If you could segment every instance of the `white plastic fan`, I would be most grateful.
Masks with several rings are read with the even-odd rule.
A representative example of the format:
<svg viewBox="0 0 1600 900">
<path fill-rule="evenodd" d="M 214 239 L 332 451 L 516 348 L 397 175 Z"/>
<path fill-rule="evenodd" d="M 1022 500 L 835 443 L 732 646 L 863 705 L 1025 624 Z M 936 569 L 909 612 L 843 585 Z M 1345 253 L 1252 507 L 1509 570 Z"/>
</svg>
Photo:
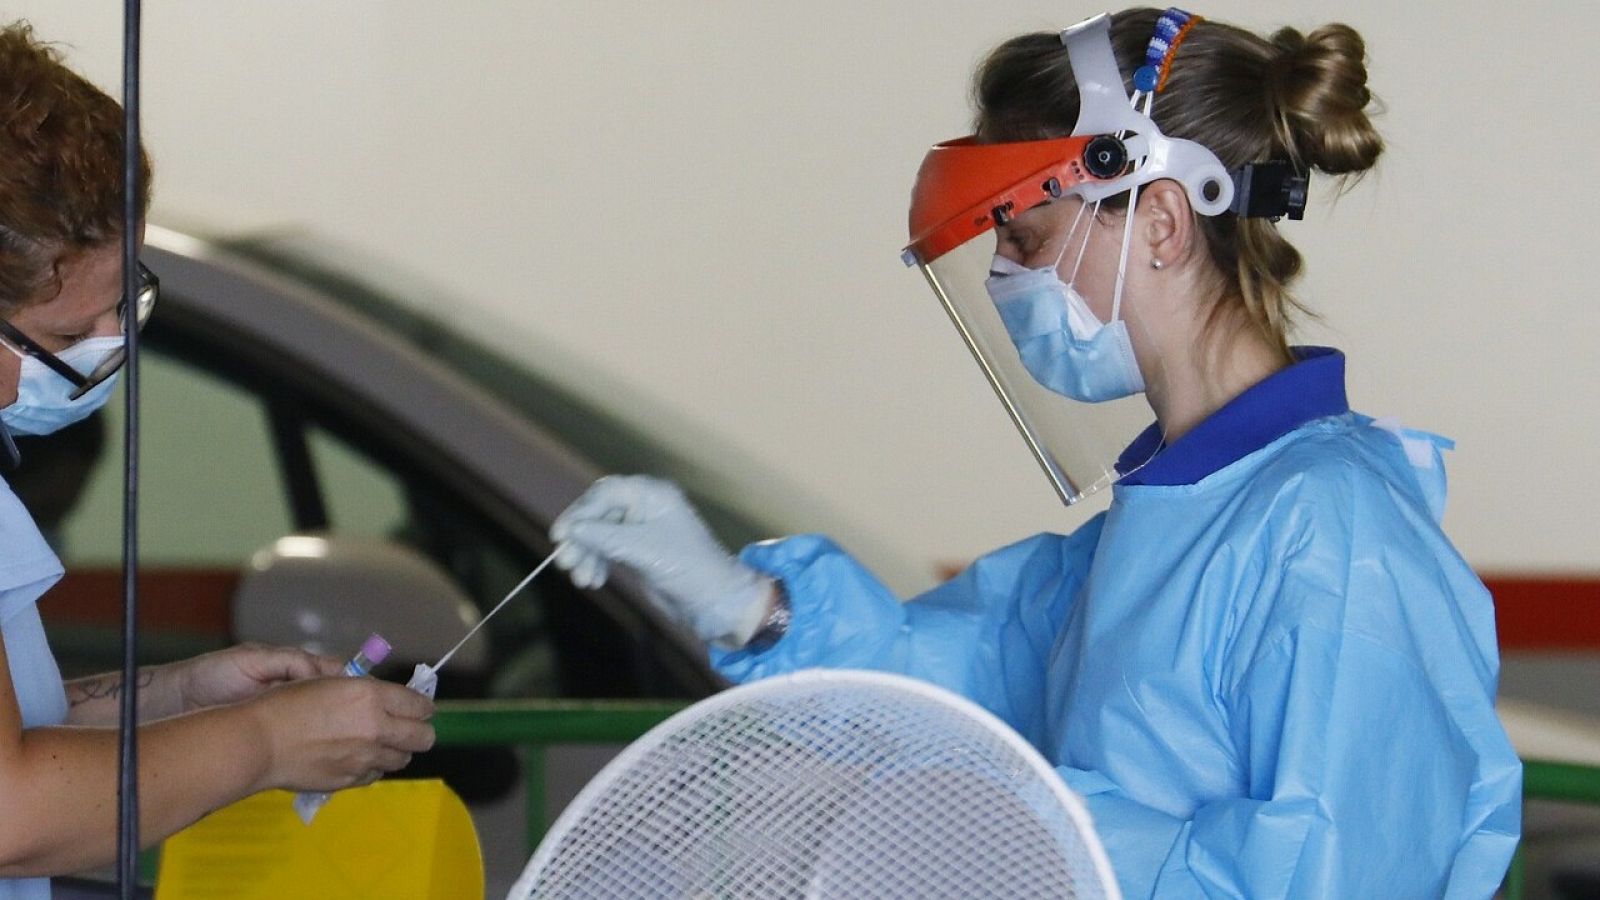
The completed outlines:
<svg viewBox="0 0 1600 900">
<path fill-rule="evenodd" d="M 994 716 L 951 692 L 904 677 L 864 671 L 811 670 L 730 689 L 680 712 L 632 744 L 586 787 L 550 830 L 509 895 L 510 900 L 686 900 L 737 898 L 1045 898 L 1120 899 L 1120 892 L 1082 804 L 1032 746 Z"/>
</svg>

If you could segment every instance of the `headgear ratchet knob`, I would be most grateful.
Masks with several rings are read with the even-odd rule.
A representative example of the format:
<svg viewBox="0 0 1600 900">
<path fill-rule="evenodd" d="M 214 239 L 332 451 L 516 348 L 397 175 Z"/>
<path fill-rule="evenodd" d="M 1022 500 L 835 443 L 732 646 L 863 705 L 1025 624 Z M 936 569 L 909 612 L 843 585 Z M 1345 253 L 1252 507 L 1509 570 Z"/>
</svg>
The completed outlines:
<svg viewBox="0 0 1600 900">
<path fill-rule="evenodd" d="M 1095 177 L 1101 179 L 1110 179 L 1123 173 L 1128 161 L 1128 154 L 1125 144 L 1118 138 L 1108 135 L 1102 135 L 1092 140 L 1085 148 L 1083 157 L 1086 170 Z"/>
</svg>

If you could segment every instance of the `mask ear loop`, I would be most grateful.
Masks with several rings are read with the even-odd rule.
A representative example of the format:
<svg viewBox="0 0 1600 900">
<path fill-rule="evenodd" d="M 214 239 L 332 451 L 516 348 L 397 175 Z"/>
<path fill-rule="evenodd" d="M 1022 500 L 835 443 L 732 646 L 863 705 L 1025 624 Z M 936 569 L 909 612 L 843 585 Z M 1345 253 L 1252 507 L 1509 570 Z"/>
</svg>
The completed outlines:
<svg viewBox="0 0 1600 900">
<path fill-rule="evenodd" d="M 1080 208 L 1071 225 L 1067 234 L 1063 239 L 1062 246 L 1052 266 L 1059 276 L 1059 268 L 1073 237 L 1077 231 L 1079 223 L 1082 220 L 1087 204 L 1080 204 Z"/>
<path fill-rule="evenodd" d="M 1095 200 L 1091 208 L 1089 204 L 1083 204 L 1077 217 L 1081 220 L 1086 210 L 1091 214 L 1090 222 L 1084 233 L 1082 242 L 1067 283 L 1073 286 L 1087 249 L 1087 244 L 1094 225 L 1098 218 L 1101 202 L 1100 200 Z M 1077 218 L 1073 226 L 1075 232 Z M 1059 267 L 1059 258 L 1057 263 Z"/>
<path fill-rule="evenodd" d="M 1130 188 L 1128 212 L 1125 223 L 1123 239 L 1120 253 L 1110 322 L 1114 322 L 1120 320 L 1120 309 L 1124 292 L 1125 278 L 1138 199 L 1140 186 L 1136 184 Z M 1141 99 L 1143 100 L 1143 114 L 1149 119 L 1153 106 L 1154 91 L 1146 92 L 1136 90 L 1130 102 L 1137 108 Z"/>
<path fill-rule="evenodd" d="M 16 446 L 8 427 L 0 420 L 0 471 L 11 471 L 20 466 L 21 462 L 20 452 Z M 0 346 L 11 352 L 18 357 L 19 361 L 26 358 L 25 354 L 4 337 L 0 335 Z"/>
<path fill-rule="evenodd" d="M 1114 295 L 1110 321 L 1114 322 L 1120 320 L 1120 308 L 1123 296 L 1126 271 L 1139 191 L 1139 185 L 1134 185 L 1129 191 L 1129 208 L 1126 220 L 1115 285 Z"/>
<path fill-rule="evenodd" d="M 15 470 L 21 463 L 20 453 L 7 426 L 0 420 L 0 471 L 8 471 Z"/>
</svg>

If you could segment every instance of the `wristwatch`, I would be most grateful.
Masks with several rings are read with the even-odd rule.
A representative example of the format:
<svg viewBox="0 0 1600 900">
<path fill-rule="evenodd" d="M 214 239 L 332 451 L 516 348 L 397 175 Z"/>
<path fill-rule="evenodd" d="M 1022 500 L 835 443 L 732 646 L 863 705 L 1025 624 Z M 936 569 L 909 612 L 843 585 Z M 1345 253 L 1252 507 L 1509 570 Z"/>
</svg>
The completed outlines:
<svg viewBox="0 0 1600 900">
<path fill-rule="evenodd" d="M 746 645 L 746 649 L 758 652 L 767 650 L 786 634 L 792 619 L 792 607 L 782 581 L 774 580 L 774 599 L 768 614 Z"/>
</svg>

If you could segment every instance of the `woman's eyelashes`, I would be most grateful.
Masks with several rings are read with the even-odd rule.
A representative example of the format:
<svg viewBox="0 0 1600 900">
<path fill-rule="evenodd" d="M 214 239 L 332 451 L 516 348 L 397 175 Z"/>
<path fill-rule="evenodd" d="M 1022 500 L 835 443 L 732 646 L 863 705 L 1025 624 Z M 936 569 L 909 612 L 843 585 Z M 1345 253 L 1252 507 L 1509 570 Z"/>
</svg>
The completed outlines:
<svg viewBox="0 0 1600 900">
<path fill-rule="evenodd" d="M 1006 255 L 1027 265 L 1033 265 L 1032 257 L 1039 252 L 1041 241 L 1036 233 L 1024 228 L 1009 227 L 1000 235 L 1000 244 Z"/>
</svg>

